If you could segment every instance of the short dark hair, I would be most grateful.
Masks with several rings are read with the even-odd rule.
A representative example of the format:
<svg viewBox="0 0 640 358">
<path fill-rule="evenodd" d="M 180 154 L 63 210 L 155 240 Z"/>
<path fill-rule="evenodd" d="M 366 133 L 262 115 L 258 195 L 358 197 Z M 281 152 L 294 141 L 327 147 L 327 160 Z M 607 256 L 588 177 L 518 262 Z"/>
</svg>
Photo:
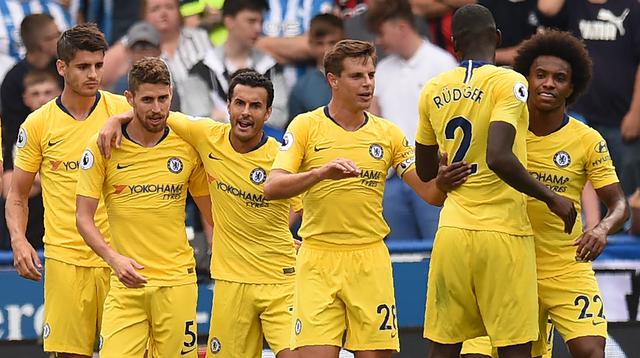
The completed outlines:
<svg viewBox="0 0 640 358">
<path fill-rule="evenodd" d="M 548 30 L 543 33 L 539 33 L 534 35 L 529 39 L 523 42 L 514 60 L 514 69 L 526 77 L 528 77 L 533 62 L 540 56 L 551 56 L 559 58 L 567 62 L 571 67 L 571 82 L 573 86 L 573 92 L 566 100 L 568 105 L 576 100 L 586 89 L 591 79 L 592 73 L 592 61 L 584 43 L 570 33 L 556 30 Z"/>
<path fill-rule="evenodd" d="M 492 14 L 486 7 L 478 4 L 470 4 L 457 9 L 452 18 L 452 35 L 456 47 L 456 51 L 466 52 L 472 50 L 484 49 L 488 46 L 492 46 L 494 50 L 497 45 L 496 41 L 497 31 L 496 23 Z"/>
<path fill-rule="evenodd" d="M 129 91 L 135 93 L 139 86 L 143 84 L 161 84 L 171 86 L 171 76 L 167 64 L 162 59 L 155 57 L 146 57 L 134 63 L 128 75 L 128 87 Z"/>
<path fill-rule="evenodd" d="M 39 14 L 32 14 L 25 17 L 22 21 L 20 27 L 20 35 L 27 52 L 38 51 L 39 42 L 41 39 L 42 29 L 49 24 L 55 21 L 53 17 L 48 14 L 43 13 Z"/>
<path fill-rule="evenodd" d="M 260 12 L 264 12 L 270 9 L 267 0 L 225 0 L 222 9 L 222 17 L 231 16 L 236 16 L 240 12 L 244 10 L 248 10 Z"/>
<path fill-rule="evenodd" d="M 416 28 L 415 17 L 412 11 L 411 6 L 408 0 L 377 0 L 370 6 L 366 16 L 367 26 L 370 31 L 374 33 L 379 33 L 381 27 L 386 21 L 395 20 L 403 20 L 409 24 L 415 31 Z"/>
<path fill-rule="evenodd" d="M 228 99 L 230 102 L 234 94 L 235 87 L 238 85 L 242 85 L 254 88 L 264 88 L 267 93 L 267 108 L 271 108 L 273 103 L 274 95 L 274 90 L 272 80 L 252 69 L 241 69 L 233 73 L 229 87 L 228 94 Z"/>
<path fill-rule="evenodd" d="M 103 34 L 94 23 L 84 23 L 65 30 L 60 37 L 57 44 L 57 52 L 58 58 L 68 64 L 75 56 L 78 51 L 84 51 L 95 52 L 100 51 L 104 53 L 108 48 L 108 44 Z"/>
<path fill-rule="evenodd" d="M 332 73 L 335 75 L 339 76 L 343 70 L 343 61 L 347 58 L 360 58 L 365 59 L 369 56 L 373 61 L 374 65 L 376 64 L 377 60 L 376 50 L 372 43 L 363 41 L 347 39 L 339 42 L 330 50 L 325 54 L 323 62 L 325 74 Z"/>
<path fill-rule="evenodd" d="M 329 34 L 339 32 L 344 34 L 344 25 L 342 19 L 332 14 L 326 13 L 324 14 L 320 14 L 313 17 L 310 22 L 309 33 L 309 37 L 313 39 L 318 39 L 323 37 Z"/>
<path fill-rule="evenodd" d="M 26 90 L 29 87 L 38 84 L 46 82 L 54 82 L 59 88 L 59 82 L 55 74 L 48 70 L 42 70 L 35 69 L 28 71 L 23 80 L 24 89 Z"/>
</svg>

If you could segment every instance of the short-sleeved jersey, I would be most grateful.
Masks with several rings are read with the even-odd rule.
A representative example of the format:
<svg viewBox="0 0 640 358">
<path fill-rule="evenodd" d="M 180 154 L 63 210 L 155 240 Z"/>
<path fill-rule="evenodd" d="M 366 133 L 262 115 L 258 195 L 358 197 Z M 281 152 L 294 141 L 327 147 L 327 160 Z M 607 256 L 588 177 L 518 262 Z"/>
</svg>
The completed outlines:
<svg viewBox="0 0 640 358">
<path fill-rule="evenodd" d="M 112 236 L 111 243 L 117 252 L 135 260 L 144 267 L 140 272 L 147 280 L 149 286 L 172 286 L 196 282 L 194 253 L 187 240 L 185 225 L 185 204 L 188 189 L 194 197 L 208 195 L 204 170 L 195 150 L 174 132 L 168 130 L 166 137 L 153 147 L 144 147 L 124 137 L 121 147 L 114 149 L 110 159 L 103 158 L 98 149 L 95 138 L 91 139 L 82 158 L 77 190 L 77 195 L 95 198 L 104 197 Z"/>
<path fill-rule="evenodd" d="M 109 116 L 129 111 L 130 107 L 125 98 L 105 91 L 99 91 L 93 109 L 87 118 L 81 121 L 75 120 L 64 107 L 59 97 L 51 101 L 32 113 L 20 127 L 16 143 L 17 148 L 15 166 L 25 171 L 33 173 L 39 172 L 41 180 L 43 202 L 45 210 L 44 218 L 45 236 L 44 234 L 45 257 L 80 266 L 92 267 L 107 266 L 86 244 L 77 230 L 75 217 L 76 201 L 76 185 L 80 159 L 86 147 L 87 140 L 100 130 Z M 110 238 L 104 205 L 101 199 L 95 218 L 96 224 L 107 240 Z"/>
<path fill-rule="evenodd" d="M 389 233 L 389 228 L 382 216 L 382 200 L 388 168 L 393 167 L 401 177 L 409 170 L 414 170 L 414 150 L 398 126 L 383 118 L 367 113 L 364 124 L 355 131 L 346 131 L 332 119 L 327 106 L 296 116 L 284 135 L 284 142 L 273 164 L 273 169 L 281 169 L 291 173 L 305 172 L 321 167 L 337 158 L 351 159 L 361 170 L 359 177 L 337 180 L 323 180 L 312 187 L 304 194 L 303 207 L 303 219 L 299 234 L 307 244 L 326 247 L 370 244 L 382 240 Z"/>
<path fill-rule="evenodd" d="M 207 118 L 192 120 L 183 115 L 170 118 L 169 124 L 174 131 L 195 147 L 198 152 L 206 170 L 212 204 L 214 223 L 214 233 L 211 266 L 211 275 L 215 279 L 246 283 L 280 283 L 293 281 L 295 272 L 295 254 L 291 233 L 289 229 L 288 216 L 290 207 L 300 207 L 293 199 L 265 201 L 263 186 L 279 147 L 279 143 L 273 139 L 265 136 L 260 144 L 253 150 L 245 154 L 236 152 L 231 145 L 229 137 L 231 128 L 229 124 L 222 124 Z"/>
<path fill-rule="evenodd" d="M 459 66 L 434 78 L 426 84 L 421 93 L 419 104 L 419 124 L 415 142 L 425 145 L 438 145 L 441 152 L 446 152 L 450 162 L 465 160 L 473 165 L 474 171 L 462 185 L 449 193 L 442 209 L 439 224 L 440 228 L 446 226 L 472 230 L 484 230 L 501 232 L 513 235 L 531 235 L 531 227 L 526 214 L 526 196 L 512 188 L 489 169 L 486 160 L 489 123 L 496 121 L 507 122 L 515 127 L 516 134 L 512 150 L 520 162 L 526 165 L 526 135 L 528 126 L 527 95 L 527 83 L 524 77 L 516 72 L 489 64 L 466 61 Z"/>
<path fill-rule="evenodd" d="M 527 139 L 528 163 L 527 167 L 532 176 L 558 194 L 572 200 L 580 213 L 581 194 L 588 179 L 596 189 L 618 182 L 616 174 L 606 143 L 597 131 L 570 117 L 566 117 L 566 124 L 558 130 L 548 135 L 539 137 L 529 131 Z M 563 221 L 549 210 L 545 203 L 533 198 L 528 198 L 528 212 L 535 235 L 538 277 L 543 278 L 560 275 L 582 269 L 591 270 L 591 264 L 575 261 L 576 249 L 574 242 L 582 233 L 581 215 L 578 215 L 571 234 L 565 234 Z"/>
</svg>

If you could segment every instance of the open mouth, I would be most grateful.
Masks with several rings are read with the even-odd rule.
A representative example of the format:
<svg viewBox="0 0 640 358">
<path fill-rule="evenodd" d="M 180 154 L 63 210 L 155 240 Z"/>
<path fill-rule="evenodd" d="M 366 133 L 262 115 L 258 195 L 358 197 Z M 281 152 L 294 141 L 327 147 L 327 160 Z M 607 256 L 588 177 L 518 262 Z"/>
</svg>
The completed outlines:
<svg viewBox="0 0 640 358">
<path fill-rule="evenodd" d="M 372 99 L 372 93 L 368 92 L 364 93 L 362 93 L 358 94 L 358 98 L 359 98 L 364 101 L 368 101 Z"/>
<path fill-rule="evenodd" d="M 252 127 L 253 126 L 253 122 L 245 120 L 239 120 L 237 124 L 239 128 L 244 129 L 248 129 Z"/>
<path fill-rule="evenodd" d="M 539 97 L 547 99 L 555 99 L 556 97 L 556 95 L 550 92 L 539 92 L 538 95 Z"/>
</svg>

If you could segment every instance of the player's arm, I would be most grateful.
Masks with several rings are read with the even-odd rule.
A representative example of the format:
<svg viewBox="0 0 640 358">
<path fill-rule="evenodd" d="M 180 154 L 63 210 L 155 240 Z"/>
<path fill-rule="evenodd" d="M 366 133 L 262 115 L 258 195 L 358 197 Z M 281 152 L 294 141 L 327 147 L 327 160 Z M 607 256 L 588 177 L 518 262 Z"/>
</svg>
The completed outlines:
<svg viewBox="0 0 640 358">
<path fill-rule="evenodd" d="M 197 206 L 201 214 L 201 215 L 205 222 L 213 227 L 214 223 L 211 215 L 212 211 L 211 199 L 210 199 L 209 195 L 204 195 L 200 196 L 193 196 L 193 199 Z"/>
<path fill-rule="evenodd" d="M 620 184 L 614 183 L 595 190 L 598 197 L 607 207 L 607 214 L 595 227 L 584 232 L 574 243 L 577 247 L 576 252 L 576 259 L 586 261 L 590 261 L 596 259 L 603 250 L 606 245 L 608 235 L 617 231 L 622 227 L 630 215 L 629 208 Z"/>
<path fill-rule="evenodd" d="M 571 232 L 576 219 L 577 214 L 573 203 L 569 200 L 556 194 L 547 187 L 538 181 L 530 175 L 512 151 L 516 133 L 516 129 L 511 123 L 499 121 L 492 121 L 489 127 L 486 160 L 490 170 L 495 172 L 497 176 L 518 191 L 542 201 L 546 203 L 550 210 L 560 217 L 564 222 L 565 226 L 564 230 L 567 234 Z"/>
<path fill-rule="evenodd" d="M 98 199 L 81 195 L 76 195 L 76 225 L 79 232 L 88 246 L 109 264 L 116 274 L 118 278 L 126 287 L 133 288 L 138 288 L 143 287 L 147 280 L 136 271 L 144 268 L 134 260 L 125 256 L 121 255 L 107 244 L 100 231 L 95 224 L 94 218 L 98 203 Z"/>
<path fill-rule="evenodd" d="M 133 110 L 131 110 L 120 114 L 109 117 L 99 132 L 97 139 L 97 144 L 100 151 L 103 156 L 108 159 L 111 157 L 111 147 L 120 148 L 122 137 L 122 125 L 130 122 L 134 118 Z"/>
<path fill-rule="evenodd" d="M 29 193 L 36 174 L 31 172 L 25 171 L 18 167 L 14 167 L 10 185 L 5 205 L 5 213 L 7 225 L 11 240 L 11 245 L 13 253 L 14 265 L 19 275 L 25 278 L 33 280 L 40 280 L 42 276 L 40 272 L 42 265 L 37 253 L 26 237 L 26 229 L 29 209 L 28 204 Z"/>
<path fill-rule="evenodd" d="M 309 171 L 300 173 L 291 173 L 285 170 L 279 169 L 272 169 L 267 178 L 264 187 L 265 199 L 272 200 L 289 198 L 301 194 L 323 180 L 339 180 L 347 178 L 359 176 L 361 171 L 353 161 L 341 158 L 337 158 L 321 167 L 313 169 Z"/>
<path fill-rule="evenodd" d="M 421 180 L 415 170 L 410 170 L 404 173 L 402 178 L 423 200 L 432 205 L 439 206 L 443 205 L 448 193 L 463 184 L 471 173 L 471 166 L 463 161 L 457 162 L 447 165 L 447 154 L 443 153 L 439 159 L 438 170 L 436 177 L 427 182 Z"/>
</svg>

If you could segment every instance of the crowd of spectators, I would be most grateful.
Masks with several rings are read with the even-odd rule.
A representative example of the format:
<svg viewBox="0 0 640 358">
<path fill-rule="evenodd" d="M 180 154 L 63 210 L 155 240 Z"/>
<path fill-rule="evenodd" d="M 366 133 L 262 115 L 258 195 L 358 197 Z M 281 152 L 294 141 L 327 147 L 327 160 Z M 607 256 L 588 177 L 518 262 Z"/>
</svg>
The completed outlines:
<svg viewBox="0 0 640 358">
<path fill-rule="evenodd" d="M 633 234 L 640 234 L 640 24 L 640 2 L 632 0 L 285 0 L 0 0 L 0 96 L 5 187 L 12 170 L 12 154 L 19 127 L 31 111 L 60 94 L 62 82 L 56 71 L 56 41 L 61 31 L 78 22 L 88 21 L 97 23 L 112 45 L 105 56 L 103 88 L 121 94 L 126 88 L 126 73 L 136 60 L 146 56 L 161 57 L 168 63 L 174 86 L 172 109 L 191 115 L 208 117 L 218 121 L 227 121 L 226 97 L 230 75 L 241 68 L 252 68 L 268 76 L 274 83 L 276 95 L 267 133 L 280 139 L 287 125 L 296 115 L 326 104 L 331 96 L 322 71 L 322 60 L 326 50 L 345 37 L 376 42 L 379 52 L 375 98 L 371 111 L 398 124 L 413 143 L 417 121 L 417 103 L 420 89 L 429 79 L 458 65 L 451 39 L 451 15 L 457 8 L 469 3 L 479 3 L 491 9 L 503 34 L 495 62 L 501 65 L 511 65 L 520 43 L 536 32 L 550 26 L 570 31 L 583 40 L 593 59 L 595 75 L 587 93 L 570 108 L 573 115 L 595 128 L 604 136 L 633 211 L 631 223 L 627 227 Z M 389 173 L 383 213 L 391 228 L 390 239 L 433 239 L 440 210 L 423 202 L 393 173 Z M 37 182 L 31 192 L 28 238 L 36 248 L 42 247 L 42 202 Z M 585 192 L 584 207 L 593 217 L 599 217 L 600 206 Z M 4 220 L 0 220 L 0 249 L 10 248 Z"/>
</svg>

